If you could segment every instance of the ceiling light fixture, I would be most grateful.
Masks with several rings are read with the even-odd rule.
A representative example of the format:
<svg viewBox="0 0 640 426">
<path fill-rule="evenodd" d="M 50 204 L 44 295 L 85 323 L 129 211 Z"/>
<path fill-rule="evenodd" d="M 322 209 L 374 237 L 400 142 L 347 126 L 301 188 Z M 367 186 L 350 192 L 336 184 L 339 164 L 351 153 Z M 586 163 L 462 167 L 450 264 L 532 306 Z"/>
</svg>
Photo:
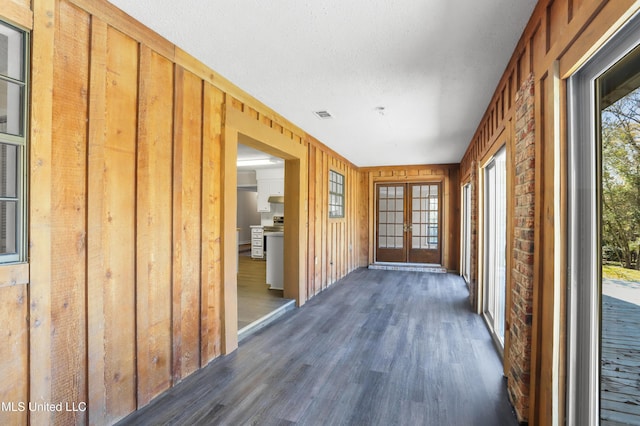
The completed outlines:
<svg viewBox="0 0 640 426">
<path fill-rule="evenodd" d="M 277 164 L 278 163 L 269 159 L 250 159 L 248 160 L 237 160 L 237 167 L 257 166 L 261 166 Z"/>
<path fill-rule="evenodd" d="M 383 106 L 378 106 L 374 108 L 376 112 L 377 112 L 381 115 L 385 115 L 385 107 Z"/>
</svg>

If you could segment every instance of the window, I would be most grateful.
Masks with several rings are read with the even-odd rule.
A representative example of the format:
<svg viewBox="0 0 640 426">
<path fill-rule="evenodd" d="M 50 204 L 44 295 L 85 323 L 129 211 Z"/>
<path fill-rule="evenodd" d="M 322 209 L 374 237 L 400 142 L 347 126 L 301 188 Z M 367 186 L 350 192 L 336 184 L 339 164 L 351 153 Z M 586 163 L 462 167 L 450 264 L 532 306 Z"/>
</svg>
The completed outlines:
<svg viewBox="0 0 640 426">
<path fill-rule="evenodd" d="M 344 176 L 330 169 L 329 174 L 329 218 L 342 218 L 345 216 L 344 205 Z"/>
<path fill-rule="evenodd" d="M 25 209 L 26 193 L 26 99 L 27 95 L 26 80 L 26 40 L 27 36 L 25 32 L 0 21 L 0 263 L 23 261 L 25 257 L 26 231 Z"/>
</svg>

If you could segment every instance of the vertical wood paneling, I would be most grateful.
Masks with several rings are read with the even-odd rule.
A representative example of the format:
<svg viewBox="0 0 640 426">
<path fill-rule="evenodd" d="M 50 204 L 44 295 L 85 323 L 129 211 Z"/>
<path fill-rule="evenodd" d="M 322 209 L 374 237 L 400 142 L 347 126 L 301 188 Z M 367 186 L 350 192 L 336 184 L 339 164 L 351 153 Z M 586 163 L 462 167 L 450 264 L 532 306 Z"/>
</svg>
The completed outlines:
<svg viewBox="0 0 640 426">
<path fill-rule="evenodd" d="M 201 266 L 202 300 L 202 312 L 201 316 L 202 326 L 201 364 L 205 364 L 221 354 L 221 340 L 223 312 L 222 307 L 222 257 L 221 242 L 222 230 L 220 220 L 222 208 L 222 181 L 219 177 L 222 169 L 221 135 L 222 129 L 222 111 L 225 94 L 206 82 L 204 88 L 203 113 L 202 203 L 202 262 Z"/>
<path fill-rule="evenodd" d="M 316 269 L 315 265 L 316 253 L 316 181 L 316 148 L 312 145 L 308 145 L 309 166 L 308 215 L 308 264 L 307 271 L 308 275 L 307 290 L 307 298 L 309 299 L 317 293 L 315 286 Z"/>
<path fill-rule="evenodd" d="M 175 98 L 173 196 L 173 228 L 174 248 L 173 271 L 173 378 L 177 382 L 200 367 L 200 288 L 201 222 L 201 174 L 200 170 L 202 149 L 201 139 L 202 121 L 202 80 L 177 65 L 175 79 Z"/>
<path fill-rule="evenodd" d="M 0 3 L 1 14 L 4 19 L 11 21 L 25 28 L 31 29 L 33 25 L 33 14 L 31 10 L 31 2 L 28 0 L 2 0 Z"/>
<path fill-rule="evenodd" d="M 369 216 L 369 207 L 370 203 L 369 196 L 369 174 L 358 172 L 360 183 L 359 185 L 358 210 L 359 215 L 357 221 L 359 227 L 358 234 L 360 249 L 358 252 L 358 266 L 364 266 L 368 264 L 369 252 Z"/>
<path fill-rule="evenodd" d="M 27 366 L 28 339 L 27 318 L 27 285 L 15 285 L 0 288 L 0 297 L 2 301 L 0 305 L 0 319 L 2 323 L 0 354 L 1 363 L 0 376 L 0 400 L 4 403 L 15 404 L 15 410 L 19 409 L 18 403 L 27 401 L 28 397 Z M 19 425 L 27 423 L 27 412 L 0 410 L 0 422 L 4 425 Z"/>
<path fill-rule="evenodd" d="M 57 17 L 56 43 L 64 45 L 73 51 L 75 55 L 66 55 L 60 50 L 56 51 L 54 59 L 54 81 L 58 82 L 53 89 L 53 115 L 58 118 L 53 123 L 52 136 L 52 192 L 51 233 L 52 237 L 51 246 L 52 253 L 65 253 L 52 264 L 51 277 L 51 294 L 52 326 L 55 331 L 51 340 L 52 362 L 51 378 L 53 385 L 52 402 L 83 402 L 87 400 L 86 351 L 86 195 L 87 117 L 88 105 L 87 93 L 89 81 L 89 15 L 65 2 L 60 2 Z M 58 419 L 67 424 L 80 424 L 86 421 L 86 412 L 60 412 Z M 74 342 L 74 350 L 69 352 L 69 342 Z"/>
<path fill-rule="evenodd" d="M 323 170 L 323 161 L 322 163 L 323 153 L 319 150 L 315 148 L 314 153 L 315 169 L 315 174 L 310 178 L 316 180 L 315 191 L 315 223 L 316 234 L 320 237 L 315 240 L 314 256 L 315 270 L 315 282 L 314 289 L 316 295 L 324 288 L 325 266 L 326 257 L 324 253 L 326 234 L 326 227 L 323 218 L 323 198 L 322 193 L 324 186 L 321 178 Z"/>
<path fill-rule="evenodd" d="M 330 246 L 327 241 L 330 237 L 331 233 L 331 229 L 328 222 L 328 182 L 323 179 L 324 176 L 328 176 L 328 160 L 326 152 L 322 150 L 321 155 L 321 174 L 317 179 L 323 184 L 318 188 L 320 196 L 319 198 L 321 209 L 321 220 L 324 238 L 322 240 L 322 245 L 320 254 L 322 275 L 321 282 L 322 283 L 321 288 L 324 290 L 330 282 L 330 273 L 331 265 L 328 263 L 331 255 L 330 250 Z"/>
<path fill-rule="evenodd" d="M 101 232 L 102 226 L 103 197 L 94 191 L 103 189 L 102 172 L 104 168 L 106 70 L 107 24 L 93 17 L 91 29 L 90 92 L 91 90 L 89 121 L 88 172 L 88 217 L 87 221 L 88 237 L 87 281 L 88 363 L 89 392 L 88 403 L 91 408 L 89 415 L 90 424 L 103 422 L 107 414 L 105 374 L 105 358 L 104 347 L 105 331 L 103 281 L 104 282 Z"/>
<path fill-rule="evenodd" d="M 140 55 L 137 178 L 136 279 L 136 306 L 138 398 L 138 406 L 146 405 L 152 398 L 171 386 L 171 296 L 172 272 L 171 267 L 172 245 L 172 217 L 171 206 L 172 182 L 171 178 L 172 164 L 173 100 L 173 64 L 148 48 L 142 45 Z"/>
<path fill-rule="evenodd" d="M 361 175 L 357 169 L 314 143 L 310 143 L 308 148 L 309 164 L 308 242 L 308 297 L 313 296 L 358 267 L 366 265 L 360 258 L 361 246 L 366 246 L 367 233 L 360 225 L 359 218 L 367 215 L 367 205 L 363 206 L 361 187 Z M 345 179 L 345 217 L 332 219 L 328 217 L 329 170 L 333 170 L 343 175 Z"/>
<path fill-rule="evenodd" d="M 91 422 L 106 423 L 118 420 L 136 408 L 135 335 L 135 178 L 138 54 L 137 43 L 123 34 L 95 21 L 92 36 L 92 50 L 99 54 L 92 56 L 91 99 L 90 113 L 96 121 L 89 147 L 88 238 L 90 251 L 88 277 L 89 323 L 90 418 Z"/>
<path fill-rule="evenodd" d="M 442 233 L 443 237 L 442 248 L 442 266 L 451 271 L 457 271 L 459 267 L 459 228 L 460 224 L 459 215 L 459 167 L 456 163 L 452 165 L 439 165 L 375 167 L 361 169 L 361 173 L 366 174 L 370 183 L 367 183 L 365 199 L 369 199 L 368 204 L 372 210 L 371 221 L 375 210 L 375 184 L 379 182 L 442 182 L 442 206 L 443 212 Z M 368 262 L 375 262 L 375 223 L 368 223 L 368 234 L 372 240 L 369 245 L 370 250 Z"/>
<path fill-rule="evenodd" d="M 31 92 L 44 94 L 38 103 L 32 102 L 30 121 L 30 138 L 29 249 L 31 260 L 29 267 L 29 354 L 29 374 L 23 377 L 23 383 L 29 383 L 29 399 L 50 401 L 53 383 L 49 380 L 51 369 L 51 296 L 50 291 L 51 271 L 54 255 L 51 250 L 51 202 L 52 178 L 51 137 L 53 118 L 53 97 L 44 95 L 53 91 L 55 23 L 55 0 L 42 0 L 34 4 L 33 11 L 34 27 L 40 29 L 32 34 L 32 75 Z M 29 415 L 31 422 L 45 424 L 52 422 L 52 413 L 36 412 Z M 24 424 L 27 416 L 26 412 L 17 419 Z M 3 415 L 0 421 L 4 424 L 6 419 Z M 9 387 L 12 383 L 3 381 Z"/>
<path fill-rule="evenodd" d="M 30 364 L 29 391 L 31 400 L 81 399 L 89 381 L 90 423 L 112 423 L 171 384 L 170 372 L 177 381 L 219 354 L 222 268 L 220 248 L 223 185 L 216 144 L 222 120 L 217 108 L 227 95 L 235 107 L 298 143 L 311 138 L 218 76 L 108 4 L 83 0 L 6 0 L 0 14 L 17 17 L 29 27 L 28 5 L 34 4 L 30 168 Z M 437 176 L 424 170 L 383 170 L 377 174 L 360 172 L 315 141 L 309 148 L 309 183 L 308 296 L 315 294 L 357 266 L 367 264 L 371 180 Z M 552 61 L 576 62 L 629 5 L 631 1 L 555 0 L 548 11 L 550 31 L 542 25 L 533 39 L 528 28 L 462 163 L 462 176 L 475 176 L 472 170 L 511 117 L 515 81 L 533 69 L 546 71 Z M 18 371 L 25 366 L 24 336 L 19 325 L 24 319 L 25 293 L 17 286 L 1 289 L 7 302 L 0 313 L 13 342 L 0 351 Z M 329 166 L 346 175 L 347 215 L 344 220 L 328 220 L 327 182 Z M 33 424 L 83 422 L 64 413 L 30 413 Z M 26 380 L 14 385 L 15 373 L 2 369 L 7 377 L 0 388 L 24 394 Z M 83 141 L 87 132 L 82 111 L 89 103 L 88 145 Z M 167 79 L 175 62 L 180 77 L 172 83 Z M 458 259 L 457 248 L 451 243 L 446 250 L 450 259 Z M 550 401 L 548 389 L 542 387 L 538 399 Z M 447 191 L 459 203 L 453 179 Z M 90 38 L 85 34 L 89 17 L 92 23 Z M 553 263 L 545 262 L 543 280 Z M 546 2 L 537 14 L 547 16 Z M 449 215 L 456 216 L 458 207 L 452 206 Z M 455 241 L 457 229 L 446 234 Z M 64 16 L 54 13 L 57 4 Z M 546 194 L 541 202 L 552 204 Z M 173 103 L 171 88 L 177 92 Z"/>
</svg>

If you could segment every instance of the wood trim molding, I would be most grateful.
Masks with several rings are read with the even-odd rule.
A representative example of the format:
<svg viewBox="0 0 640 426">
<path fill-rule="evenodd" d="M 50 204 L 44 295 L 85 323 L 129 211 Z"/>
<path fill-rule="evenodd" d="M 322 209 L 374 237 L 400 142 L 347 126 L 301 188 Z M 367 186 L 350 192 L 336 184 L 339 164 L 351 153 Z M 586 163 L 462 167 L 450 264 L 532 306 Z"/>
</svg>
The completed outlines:
<svg viewBox="0 0 640 426">
<path fill-rule="evenodd" d="M 298 307 L 306 302 L 307 241 L 306 234 L 307 218 L 306 213 L 308 198 L 308 180 L 307 149 L 305 145 L 296 143 L 285 135 L 244 114 L 226 103 L 225 108 L 223 150 L 223 178 L 224 182 L 222 222 L 223 230 L 223 298 L 224 302 L 223 341 L 223 353 L 228 354 L 238 347 L 237 331 L 237 254 L 236 231 L 237 193 L 235 189 L 237 177 L 237 146 L 239 135 L 243 135 L 241 143 L 285 159 L 285 215 L 284 258 L 284 297 L 295 299 Z"/>
<path fill-rule="evenodd" d="M 33 25 L 34 15 L 31 9 L 26 4 L 22 5 L 11 0 L 0 0 L 0 15 L 4 20 L 28 30 L 33 29 Z"/>
</svg>

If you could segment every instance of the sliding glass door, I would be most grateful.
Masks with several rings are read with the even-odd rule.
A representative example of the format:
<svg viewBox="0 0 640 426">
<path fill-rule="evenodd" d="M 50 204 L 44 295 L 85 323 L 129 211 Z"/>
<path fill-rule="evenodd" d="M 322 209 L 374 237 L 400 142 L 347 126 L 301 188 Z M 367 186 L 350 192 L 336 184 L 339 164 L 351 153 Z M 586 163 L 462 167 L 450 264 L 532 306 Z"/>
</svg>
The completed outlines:
<svg viewBox="0 0 640 426">
<path fill-rule="evenodd" d="M 569 156 L 569 310 L 568 417 L 570 424 L 640 425 L 640 258 L 640 46 L 640 19 L 636 18 L 622 30 L 583 68 L 570 81 L 571 134 Z"/>
<path fill-rule="evenodd" d="M 461 275 L 463 276 L 467 283 L 470 283 L 471 275 L 471 219 L 472 215 L 471 196 L 471 184 L 468 183 L 462 187 L 462 209 L 461 238 Z"/>
<path fill-rule="evenodd" d="M 504 346 L 505 305 L 506 279 L 506 153 L 503 147 L 486 165 L 484 171 L 484 263 L 485 267 L 484 274 L 484 314 L 500 346 Z"/>
</svg>

